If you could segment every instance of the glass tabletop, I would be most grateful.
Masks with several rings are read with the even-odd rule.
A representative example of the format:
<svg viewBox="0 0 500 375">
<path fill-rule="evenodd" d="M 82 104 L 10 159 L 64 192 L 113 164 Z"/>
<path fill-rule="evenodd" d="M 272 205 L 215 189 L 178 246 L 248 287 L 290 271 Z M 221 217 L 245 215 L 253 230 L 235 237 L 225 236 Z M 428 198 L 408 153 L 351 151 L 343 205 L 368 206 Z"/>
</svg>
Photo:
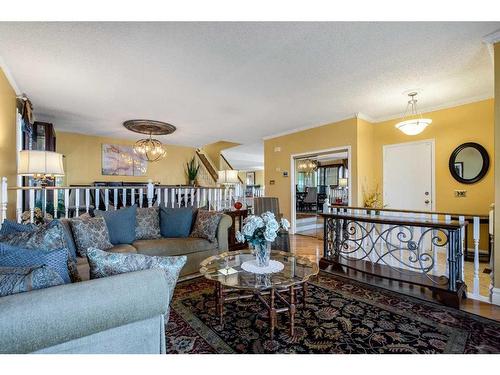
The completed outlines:
<svg viewBox="0 0 500 375">
<path fill-rule="evenodd" d="M 282 271 L 276 273 L 266 274 L 257 274 L 246 271 L 241 268 L 241 263 L 255 259 L 251 249 L 238 251 L 226 252 L 205 259 L 201 264 L 200 272 L 208 279 L 219 282 L 226 286 L 239 289 L 244 289 L 263 290 L 273 288 L 284 288 L 303 283 L 307 281 L 310 277 L 316 275 L 319 271 L 318 265 L 307 258 L 295 255 L 287 252 L 275 251 L 271 251 L 271 259 L 282 263 L 284 267 Z"/>
</svg>

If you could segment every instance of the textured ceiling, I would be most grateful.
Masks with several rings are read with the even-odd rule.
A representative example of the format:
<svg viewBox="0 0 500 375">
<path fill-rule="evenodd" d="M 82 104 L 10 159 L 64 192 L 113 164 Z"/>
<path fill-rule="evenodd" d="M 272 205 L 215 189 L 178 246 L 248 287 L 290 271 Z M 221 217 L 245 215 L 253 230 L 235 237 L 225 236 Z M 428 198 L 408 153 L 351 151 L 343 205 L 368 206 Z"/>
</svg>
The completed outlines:
<svg viewBox="0 0 500 375">
<path fill-rule="evenodd" d="M 481 41 L 482 37 L 500 28 L 500 23 L 363 23 L 341 22 L 319 23 L 192 23 L 0 23 L 0 54 L 20 90 L 32 99 L 38 119 L 51 120 L 61 130 L 108 136 L 136 138 L 135 134 L 126 131 L 121 124 L 126 119 L 147 118 L 169 122 L 178 127 L 177 133 L 160 138 L 167 143 L 199 146 L 222 139 L 247 144 L 257 142 L 266 136 L 343 119 L 359 112 L 376 119 L 401 114 L 407 101 L 402 92 L 416 88 L 422 90 L 419 103 L 421 107 L 431 107 L 493 96 L 493 65 L 487 48 Z"/>
</svg>

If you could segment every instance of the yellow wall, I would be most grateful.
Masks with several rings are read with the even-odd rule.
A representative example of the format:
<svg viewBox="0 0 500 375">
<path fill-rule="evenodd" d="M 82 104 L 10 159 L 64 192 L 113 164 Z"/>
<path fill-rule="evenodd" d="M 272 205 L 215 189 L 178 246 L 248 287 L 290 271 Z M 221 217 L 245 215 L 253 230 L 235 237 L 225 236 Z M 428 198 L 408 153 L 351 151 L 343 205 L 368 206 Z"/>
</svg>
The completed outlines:
<svg viewBox="0 0 500 375">
<path fill-rule="evenodd" d="M 264 145 L 265 169 L 265 196 L 279 197 L 280 209 L 285 217 L 290 219 L 291 207 L 291 173 L 290 169 L 291 165 L 291 155 L 312 152 L 336 147 L 351 146 L 351 166 L 349 166 L 352 180 L 353 202 L 358 202 L 357 191 L 357 119 L 353 118 L 290 134 L 265 140 Z M 283 171 L 289 172 L 289 177 L 283 177 Z M 281 151 L 275 152 L 275 147 L 280 147 Z M 271 185 L 269 180 L 274 180 L 275 184 Z"/>
<path fill-rule="evenodd" d="M 150 178 L 154 181 L 165 185 L 176 184 L 187 184 L 187 178 L 185 172 L 186 164 L 194 155 L 196 149 L 189 147 L 167 145 L 167 157 L 157 162 L 149 163 L 146 175 L 142 177 L 124 176 L 103 176 L 101 173 L 101 156 L 102 154 L 101 145 L 105 143 L 109 144 L 132 145 L 133 141 L 84 135 L 75 133 L 57 132 L 56 136 L 57 152 L 61 153 L 65 156 L 64 160 L 66 177 L 66 184 L 70 185 L 85 184 L 89 184 L 95 181 L 112 181 L 145 182 Z"/>
<path fill-rule="evenodd" d="M 255 185 L 265 186 L 264 185 L 265 181 L 264 176 L 264 170 L 256 170 L 252 172 L 255 172 Z M 242 180 L 245 185 L 246 182 L 246 175 L 247 171 L 239 171 L 238 175 L 241 180 Z M 247 172 L 251 172 L 253 171 L 249 171 Z"/>
<path fill-rule="evenodd" d="M 357 124 L 357 146 L 358 158 L 357 156 L 358 164 L 358 198 L 357 203 L 353 200 L 354 205 L 364 206 L 364 192 L 369 193 L 375 189 L 378 182 L 375 178 L 374 163 L 373 157 L 375 150 L 374 139 L 373 141 L 374 133 L 374 126 L 370 123 L 362 119 L 358 119 Z"/>
<path fill-rule="evenodd" d="M 7 177 L 9 186 L 16 186 L 17 167 L 16 146 L 16 93 L 10 85 L 3 71 L 0 68 L 0 177 Z M 10 203 L 14 202 L 14 204 L 9 204 L 8 216 L 13 218 L 15 207 L 15 192 L 10 192 L 8 198 Z"/>
<path fill-rule="evenodd" d="M 490 205 L 494 200 L 494 134 L 493 130 L 494 100 L 490 99 L 482 101 L 436 111 L 425 113 L 424 117 L 431 118 L 433 122 L 420 134 L 415 136 L 407 136 L 393 126 L 402 119 L 396 119 L 379 123 L 373 124 L 373 169 L 375 173 L 375 183 L 379 183 L 382 191 L 383 171 L 383 161 L 382 146 L 386 145 L 430 139 L 435 139 L 435 159 L 436 191 L 435 210 L 454 213 L 477 214 L 488 214 Z M 450 174 L 448 164 L 450 155 L 456 147 L 465 142 L 475 142 L 483 145 L 489 154 L 491 163 L 488 173 L 481 181 L 470 185 L 457 182 Z M 464 198 L 454 198 L 454 190 L 466 190 L 468 195 Z"/>
<path fill-rule="evenodd" d="M 230 148 L 240 145 L 239 143 L 230 142 L 226 141 L 220 141 L 205 145 L 202 148 L 202 150 L 208 158 L 213 164 L 213 165 L 218 171 L 226 168 L 222 164 L 220 156 L 221 151 Z"/>
</svg>

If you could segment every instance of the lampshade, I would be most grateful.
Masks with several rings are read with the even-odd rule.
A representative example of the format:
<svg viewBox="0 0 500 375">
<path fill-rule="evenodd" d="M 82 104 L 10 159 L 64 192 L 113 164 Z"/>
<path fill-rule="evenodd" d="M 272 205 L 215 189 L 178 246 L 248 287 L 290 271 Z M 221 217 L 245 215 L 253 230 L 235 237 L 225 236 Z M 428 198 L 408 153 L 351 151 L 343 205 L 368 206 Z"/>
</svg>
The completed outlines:
<svg viewBox="0 0 500 375">
<path fill-rule="evenodd" d="M 344 188 L 348 186 L 348 179 L 346 178 L 339 178 L 338 182 L 338 186 Z"/>
<path fill-rule="evenodd" d="M 239 182 L 238 177 L 238 171 L 236 170 L 223 170 L 218 172 L 218 181 L 216 181 L 220 184 L 235 184 Z"/>
<path fill-rule="evenodd" d="M 416 101 L 417 92 L 410 92 L 408 95 L 410 99 L 409 99 L 406 111 L 404 116 L 403 121 L 397 123 L 395 127 L 407 135 L 415 135 L 419 134 L 424 131 L 427 126 L 432 123 L 432 120 L 427 118 L 423 118 L 418 111 L 417 106 L 417 99 Z"/>
<path fill-rule="evenodd" d="M 24 150 L 19 153 L 18 175 L 27 176 L 39 175 L 50 176 L 64 176 L 64 170 L 62 157 L 64 155 L 54 152 L 46 151 Z"/>
</svg>

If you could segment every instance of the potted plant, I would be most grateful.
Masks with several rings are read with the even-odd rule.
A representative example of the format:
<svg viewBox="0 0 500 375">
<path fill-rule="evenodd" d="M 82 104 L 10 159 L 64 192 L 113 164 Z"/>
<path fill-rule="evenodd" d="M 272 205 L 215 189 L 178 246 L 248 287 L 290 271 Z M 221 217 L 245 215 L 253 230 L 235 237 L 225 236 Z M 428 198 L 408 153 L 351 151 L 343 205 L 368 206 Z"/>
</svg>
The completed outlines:
<svg viewBox="0 0 500 375">
<path fill-rule="evenodd" d="M 259 216 L 253 215 L 248 216 L 243 222 L 242 230 L 236 233 L 236 238 L 238 242 L 243 243 L 247 240 L 255 249 L 256 262 L 258 267 L 267 267 L 269 264 L 271 249 L 271 244 L 279 234 L 281 230 L 287 231 L 290 226 L 289 222 L 283 217 L 280 222 L 277 221 L 274 214 L 268 211 Z"/>
<path fill-rule="evenodd" d="M 197 164 L 194 156 L 190 161 L 186 163 L 187 167 L 186 173 L 188 178 L 189 184 L 189 185 L 194 186 L 196 182 L 197 174 L 198 176 L 199 167 L 200 167 L 198 163 Z"/>
<path fill-rule="evenodd" d="M 381 209 L 385 207 L 383 204 L 382 198 L 382 194 L 379 189 L 379 185 L 375 185 L 377 186 L 372 190 L 363 189 L 363 195 L 364 207 L 374 209 L 376 215 L 379 215 L 380 213 L 379 209 Z M 366 210 L 369 214 L 372 210 Z"/>
</svg>

